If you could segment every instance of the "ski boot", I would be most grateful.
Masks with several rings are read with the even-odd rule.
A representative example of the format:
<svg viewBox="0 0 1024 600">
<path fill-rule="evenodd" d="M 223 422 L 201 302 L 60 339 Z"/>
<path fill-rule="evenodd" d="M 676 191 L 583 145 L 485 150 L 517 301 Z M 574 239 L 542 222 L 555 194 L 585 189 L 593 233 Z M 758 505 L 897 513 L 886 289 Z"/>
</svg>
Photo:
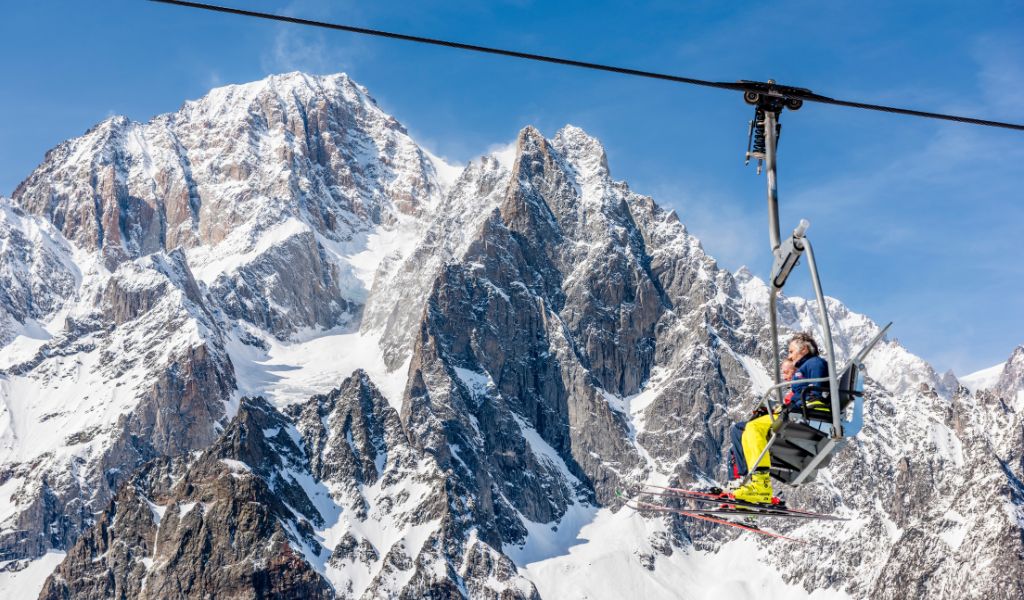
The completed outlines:
<svg viewBox="0 0 1024 600">
<path fill-rule="evenodd" d="M 773 504 L 773 490 L 769 471 L 766 469 L 758 469 L 752 474 L 751 479 L 746 485 L 742 485 L 731 494 L 737 500 L 757 505 L 760 504 L 765 504 L 769 505 Z"/>
</svg>

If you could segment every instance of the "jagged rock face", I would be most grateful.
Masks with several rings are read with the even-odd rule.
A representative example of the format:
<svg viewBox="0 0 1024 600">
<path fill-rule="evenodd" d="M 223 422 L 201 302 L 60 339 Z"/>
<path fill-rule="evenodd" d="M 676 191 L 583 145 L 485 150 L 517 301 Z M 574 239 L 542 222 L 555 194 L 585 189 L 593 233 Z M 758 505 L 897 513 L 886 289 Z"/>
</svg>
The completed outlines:
<svg viewBox="0 0 1024 600">
<path fill-rule="evenodd" d="M 295 74 L 221 89 L 145 125 L 114 119 L 56 149 L 20 188 L 0 230 L 18 260 L 0 255 L 0 280 L 16 291 L 1 299 L 18 340 L 0 348 L 0 498 L 12 498 L 0 517 L 2 558 L 33 557 L 51 548 L 69 550 L 42 597 L 168 597 L 539 598 L 543 576 L 527 566 L 552 539 L 601 545 L 601 520 L 618 506 L 614 490 L 637 480 L 686 483 L 721 476 L 727 427 L 743 418 L 768 378 L 767 289 L 751 273 L 722 271 L 673 213 L 612 179 L 601 144 L 571 125 L 548 140 L 533 128 L 523 129 L 512 151 L 475 160 L 454 180 L 391 119 L 345 76 L 311 77 Z M 824 543 L 791 549 L 763 545 L 760 557 L 796 585 L 845 591 L 855 597 L 935 596 L 1019 597 L 1024 506 L 1023 349 L 1013 354 L 996 386 L 974 395 L 892 341 L 884 341 L 868 361 L 865 429 L 810 486 L 786 491 L 791 503 L 852 517 L 844 524 L 780 523 L 778 530 Z M 668 518 L 663 525 L 634 527 L 610 545 L 632 548 L 620 577 L 664 580 L 664 559 L 691 545 L 713 553 L 736 537 L 731 531 Z M 317 346 L 317 362 L 340 365 L 315 379 L 324 392 L 287 407 L 239 396 L 308 365 L 288 363 L 309 337 L 329 339 L 344 328 L 343 343 Z M 827 298 L 839 364 L 879 331 L 874 322 Z M 783 331 L 814 330 L 817 306 L 798 298 L 783 298 L 780 307 Z M 37 321 L 50 338 L 31 345 L 20 332 Z M 573 537 L 587 514 L 594 524 L 587 540 Z"/>
<path fill-rule="evenodd" d="M 429 295 L 434 280 L 446 263 L 455 260 L 464 253 L 491 212 L 500 205 L 509 186 L 509 167 L 492 156 L 485 156 L 467 166 L 437 208 L 432 219 L 421 234 L 415 249 L 404 257 L 385 257 L 378 269 L 366 305 L 360 327 L 365 332 L 380 332 L 384 360 L 391 369 L 398 369 L 411 355 L 424 300 Z"/>
<path fill-rule="evenodd" d="M 994 458 L 1000 468 L 996 473 L 986 472 L 986 489 L 991 493 L 987 498 L 974 500 L 980 503 L 990 517 L 982 529 L 987 536 L 977 535 L 981 542 L 999 550 L 985 567 L 985 574 L 999 584 L 992 589 L 1003 590 L 1024 597 L 1024 567 L 1020 566 L 1024 558 L 1024 460 L 1024 346 L 1019 346 L 1013 352 L 1005 364 L 995 385 L 989 390 L 978 392 L 977 399 L 968 397 L 963 400 L 971 404 L 964 410 L 975 423 L 980 435 L 976 436 L 974 444 L 989 464 Z M 998 527 L 1007 512 L 1012 526 Z M 967 568 L 960 571 L 967 575 Z"/>
<path fill-rule="evenodd" d="M 469 535 L 451 518 L 449 504 L 459 499 L 447 493 L 443 475 L 421 470 L 421 474 L 437 478 L 438 487 L 426 496 L 410 498 L 412 475 L 402 470 L 423 467 L 403 435 L 397 412 L 390 408 L 365 374 L 359 371 L 337 389 L 291 410 L 296 424 L 261 399 L 244 399 L 235 420 L 214 443 L 197 457 L 153 460 L 120 491 L 88 533 L 80 538 L 56 572 L 47 580 L 40 598 L 101 598 L 284 597 L 295 598 L 460 597 L 468 590 L 476 597 L 522 599 L 539 597 L 507 558 Z M 390 547 L 381 545 L 380 536 L 358 526 L 383 515 L 367 515 L 367 511 L 386 511 L 393 521 L 407 520 L 412 528 L 433 528 L 423 541 L 399 537 Z M 340 524 L 343 534 L 332 549 L 326 539 Z M 342 517 L 344 510 L 359 502 L 364 510 L 355 516 Z M 330 500 L 331 493 L 344 489 L 353 495 L 338 495 L 340 506 Z M 343 465 L 356 466 L 357 478 L 350 478 Z M 323 564 L 330 581 L 310 565 Z M 370 483 L 378 483 L 379 497 L 369 493 Z"/>
<path fill-rule="evenodd" d="M 344 242 L 363 221 L 378 222 L 395 218 L 393 212 L 416 213 L 430 192 L 432 166 L 395 120 L 382 112 L 364 90 L 343 75 L 319 78 L 293 72 L 251 84 L 220 88 L 198 101 L 188 102 L 176 113 L 160 116 L 143 125 L 116 116 L 48 153 L 42 165 L 15 191 L 14 199 L 28 211 L 52 221 L 68 239 L 87 249 L 114 247 L 121 258 L 132 258 L 176 246 L 216 245 L 244 225 L 264 227 L 281 222 L 281 215 L 305 215 L 320 233 Z"/>
<path fill-rule="evenodd" d="M 358 252 L 375 226 L 425 214 L 442 193 L 434 165 L 399 123 L 379 109 L 366 91 L 343 75 L 320 77 L 292 73 L 245 85 L 222 87 L 174 112 L 141 124 L 117 116 L 48 153 L 43 163 L 16 189 L 13 200 L 27 211 L 50 221 L 70 240 L 82 248 L 101 251 L 107 268 L 156 251 L 187 248 L 190 264 L 231 317 L 246 320 L 283 338 L 306 328 L 330 328 L 355 317 L 366 295 L 344 257 Z"/>
<path fill-rule="evenodd" d="M 512 184 L 501 207 L 485 222 L 459 263 L 442 270 L 429 299 L 410 371 L 412 378 L 403 417 L 427 448 L 459 447 L 457 464 L 467 466 L 485 499 L 495 485 L 499 493 L 490 500 L 498 506 L 509 501 L 519 512 L 540 523 L 558 519 L 577 494 L 570 488 L 553 496 L 544 463 L 532 464 L 536 449 L 515 432 L 537 435 L 552 448 L 568 473 L 586 479 L 602 498 L 610 498 L 620 475 L 640 466 L 639 456 L 629 442 L 627 420 L 611 408 L 601 390 L 602 376 L 616 390 L 645 368 L 643 350 L 653 351 L 653 340 L 639 341 L 646 327 L 631 327 L 652 320 L 662 306 L 652 283 L 641 266 L 646 256 L 633 260 L 635 247 L 623 249 L 616 243 L 641 237 L 636 231 L 606 230 L 606 221 L 597 219 L 594 230 L 579 228 L 574 204 L 602 198 L 576 198 L 577 170 L 534 130 L 528 128 L 520 136 Z M 603 265 L 591 270 L 612 272 L 602 293 L 584 294 L 585 286 L 562 285 L 581 263 L 602 261 Z M 630 332 L 621 348 L 601 332 L 591 316 L 612 313 L 605 321 L 613 337 L 622 328 Z M 575 254 L 576 243 L 595 243 L 594 253 Z M 612 298 L 640 298 L 636 303 L 608 305 Z M 515 527 L 500 537 L 518 542 Z M 535 480 L 518 476 L 523 472 L 543 474 Z M 552 206 L 566 219 L 564 230 Z M 607 201 L 612 210 L 622 204 Z"/>
<path fill-rule="evenodd" d="M 411 442 L 397 411 L 390 406 L 364 371 L 357 371 L 330 394 L 314 397 L 306 403 L 288 408 L 309 456 L 310 474 L 328 489 L 341 514 L 332 514 L 318 531 L 326 554 L 325 572 L 340 598 L 409 597 L 460 597 L 463 590 L 472 590 L 473 597 L 536 598 L 536 591 L 501 551 L 476 539 L 477 521 L 465 518 L 471 511 L 467 504 L 475 504 L 452 471 L 440 464 L 437 456 Z"/>
<path fill-rule="evenodd" d="M 218 423 L 227 416 L 225 402 L 235 385 L 230 359 L 224 354 L 217 326 L 180 251 L 160 253 L 122 264 L 117 271 L 102 278 L 89 275 L 76 294 L 85 301 L 70 310 L 91 312 L 67 318 L 62 331 L 44 344 L 28 359 L 12 366 L 0 375 L 0 392 L 5 398 L 4 417 L 9 425 L 3 430 L 3 481 L 13 505 L 1 525 L 0 552 L 9 557 L 30 556 L 69 546 L 94 518 L 128 476 L 144 462 L 160 455 L 172 456 L 209 446 L 217 436 Z"/>
<path fill-rule="evenodd" d="M 538 269 L 549 291 L 554 310 L 562 316 L 588 367 L 603 389 L 619 395 L 635 394 L 649 375 L 654 353 L 654 324 L 670 303 L 650 271 L 650 257 L 626 201 L 630 198 L 620 190 L 612 190 L 601 145 L 578 129 L 566 128 L 549 144 L 535 129 L 527 128 L 519 138 L 519 154 L 512 174 L 513 182 L 500 213 L 512 232 L 526 241 L 527 259 L 532 265 L 542 265 L 542 257 L 551 263 Z"/>
<path fill-rule="evenodd" d="M 345 487 L 353 498 L 359 498 L 358 487 L 374 485 L 383 475 L 389 459 L 394 462 L 404 456 L 400 451 L 407 443 L 398 414 L 381 396 L 365 372 L 358 372 L 344 382 L 342 386 L 327 395 L 314 397 L 295 414 L 298 429 L 306 442 L 306 450 L 311 458 L 310 472 L 320 480 L 335 482 Z M 388 450 L 397 448 L 396 455 L 391 455 Z M 365 517 L 365 504 L 360 502 L 361 507 Z"/>
<path fill-rule="evenodd" d="M 123 325 L 154 309 L 168 294 L 183 293 L 184 300 L 205 311 L 204 315 L 209 319 L 201 294 L 186 261 L 184 254 L 179 248 L 168 254 L 153 254 L 138 262 L 123 263 L 108 281 L 103 293 L 101 303 L 104 318 L 115 326 Z"/>
<path fill-rule="evenodd" d="M 1009 403 L 1017 407 L 1021 406 L 1020 395 L 1024 388 L 1024 344 L 1015 349 L 1005 364 L 995 385 L 992 389 L 993 394 L 1004 399 Z"/>
<path fill-rule="evenodd" d="M 152 463 L 119 492 L 91 531 L 77 542 L 55 574 L 47 581 L 39 598 L 105 598 L 109 597 L 158 598 L 229 597 L 331 598 L 335 597 L 329 585 L 302 556 L 301 547 L 315 547 L 311 523 L 323 520 L 301 488 L 287 472 L 304 467 L 305 455 L 286 433 L 290 423 L 262 400 L 246 400 L 237 417 L 216 443 L 185 467 L 164 459 Z"/>
<path fill-rule="evenodd" d="M 69 249 L 58 233 L 48 224 L 28 217 L 7 199 L 0 197 L 0 346 L 6 345 L 24 332 L 31 320 L 40 320 L 56 311 L 74 291 L 79 273 L 74 263 L 68 259 Z"/>
<path fill-rule="evenodd" d="M 232 274 L 222 274 L 210 283 L 210 293 L 229 317 L 249 322 L 266 331 L 281 332 L 296 331 L 304 327 L 316 327 L 326 329 L 346 323 L 357 317 L 361 307 L 354 301 L 339 294 L 340 270 L 329 258 L 311 230 L 291 236 L 262 254 L 261 259 Z"/>
</svg>

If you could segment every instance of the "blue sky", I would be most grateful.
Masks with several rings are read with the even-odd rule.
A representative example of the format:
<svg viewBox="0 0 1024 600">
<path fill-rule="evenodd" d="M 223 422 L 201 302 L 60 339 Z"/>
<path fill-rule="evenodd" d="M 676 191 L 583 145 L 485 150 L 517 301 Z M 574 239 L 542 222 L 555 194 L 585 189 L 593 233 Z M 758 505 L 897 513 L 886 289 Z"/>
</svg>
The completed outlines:
<svg viewBox="0 0 1024 600">
<path fill-rule="evenodd" d="M 613 175 L 673 209 L 725 268 L 746 264 L 763 276 L 769 267 L 763 178 L 741 163 L 751 110 L 737 94 L 199 12 L 134 0 L 92 2 L 45 0 L 5 5 L 0 23 L 0 193 L 8 196 L 50 148 L 114 113 L 144 121 L 222 84 L 250 81 L 281 71 L 349 72 L 429 150 L 460 164 L 512 139 L 523 126 L 533 124 L 549 135 L 568 122 L 579 125 L 605 142 Z M 835 97 L 1024 122 L 1024 4 L 1017 1 L 943 2 L 817 2 L 788 0 L 748 4 L 707 1 L 598 2 L 480 1 L 363 2 L 305 0 L 236 2 L 237 6 L 716 80 L 773 79 Z M 895 320 L 894 336 L 938 367 L 962 374 L 1003 361 L 1024 339 L 1024 134 L 810 104 L 798 112 L 784 114 L 780 156 L 780 194 L 784 227 L 809 218 L 826 292 L 878 321 Z M 807 294 L 808 288 L 798 284 L 789 293 Z"/>
</svg>

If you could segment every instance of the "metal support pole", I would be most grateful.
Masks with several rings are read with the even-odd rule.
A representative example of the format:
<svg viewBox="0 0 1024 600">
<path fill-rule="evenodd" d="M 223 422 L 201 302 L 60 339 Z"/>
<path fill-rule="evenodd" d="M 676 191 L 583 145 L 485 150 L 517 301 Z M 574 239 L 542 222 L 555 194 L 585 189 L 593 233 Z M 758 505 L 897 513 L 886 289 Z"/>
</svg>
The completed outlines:
<svg viewBox="0 0 1024 600">
<path fill-rule="evenodd" d="M 827 309 L 818 274 L 812 246 L 808 238 L 804 238 L 805 248 L 808 260 L 808 264 L 818 304 L 820 323 L 828 357 L 829 386 L 832 406 L 833 438 L 841 438 L 843 434 L 840 422 L 840 403 L 839 386 L 836 373 L 836 357 L 833 346 Z"/>
<path fill-rule="evenodd" d="M 781 376 L 780 355 L 778 335 L 777 312 L 777 300 L 779 290 L 771 286 L 770 293 L 769 311 L 772 343 L 772 353 L 774 369 L 774 379 L 776 386 L 781 382 Z M 776 389 L 778 404 L 781 408 L 783 404 L 784 398 L 784 392 L 781 387 Z"/>
<path fill-rule="evenodd" d="M 777 256 L 781 243 L 778 209 L 778 199 L 776 165 L 776 151 L 777 137 L 776 133 L 778 113 L 774 111 L 765 109 L 765 165 L 766 173 L 769 223 L 769 235 L 773 258 Z M 774 380 L 777 386 L 781 381 L 781 370 L 778 337 L 777 303 L 780 289 L 775 287 L 773 282 L 770 282 L 769 317 L 772 342 L 772 356 L 774 368 Z M 777 439 L 777 436 L 773 433 L 765 448 L 752 465 L 748 465 L 748 472 L 741 483 L 748 483 L 756 467 Z M 779 407 L 783 405 L 784 395 L 781 387 L 776 390 Z M 769 415 L 773 414 L 769 407 Z"/>
<path fill-rule="evenodd" d="M 774 259 L 779 249 L 781 242 L 778 208 L 778 199 L 776 165 L 776 152 L 777 138 L 776 134 L 777 118 L 777 113 L 769 110 L 765 110 L 765 131 L 766 141 L 765 154 L 770 242 Z M 779 291 L 770 283 L 770 298 L 769 309 L 772 344 L 772 352 L 774 368 L 774 380 L 777 385 L 781 380 L 777 315 L 777 298 Z M 780 387 L 777 394 L 780 407 L 782 404 L 784 396 Z"/>
<path fill-rule="evenodd" d="M 776 160 L 777 138 L 776 134 L 778 113 L 768 110 L 764 110 L 765 118 L 765 131 L 766 141 L 765 164 L 768 193 L 769 232 L 772 251 L 774 256 L 781 243 L 778 209 L 778 202 Z"/>
</svg>

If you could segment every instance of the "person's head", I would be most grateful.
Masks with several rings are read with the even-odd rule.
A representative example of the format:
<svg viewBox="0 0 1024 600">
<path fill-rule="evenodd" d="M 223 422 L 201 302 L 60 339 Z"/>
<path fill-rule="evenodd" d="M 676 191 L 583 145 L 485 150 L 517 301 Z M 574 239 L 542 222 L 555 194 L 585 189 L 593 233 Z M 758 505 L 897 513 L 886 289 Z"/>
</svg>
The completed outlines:
<svg viewBox="0 0 1024 600">
<path fill-rule="evenodd" d="M 795 363 L 806 356 L 815 356 L 819 354 L 818 347 L 812 336 L 807 333 L 801 332 L 793 335 L 788 344 L 788 359 Z"/>
<path fill-rule="evenodd" d="M 794 361 L 787 359 L 781 363 L 780 368 L 782 379 L 785 381 L 791 381 L 795 373 L 795 365 Z"/>
</svg>

